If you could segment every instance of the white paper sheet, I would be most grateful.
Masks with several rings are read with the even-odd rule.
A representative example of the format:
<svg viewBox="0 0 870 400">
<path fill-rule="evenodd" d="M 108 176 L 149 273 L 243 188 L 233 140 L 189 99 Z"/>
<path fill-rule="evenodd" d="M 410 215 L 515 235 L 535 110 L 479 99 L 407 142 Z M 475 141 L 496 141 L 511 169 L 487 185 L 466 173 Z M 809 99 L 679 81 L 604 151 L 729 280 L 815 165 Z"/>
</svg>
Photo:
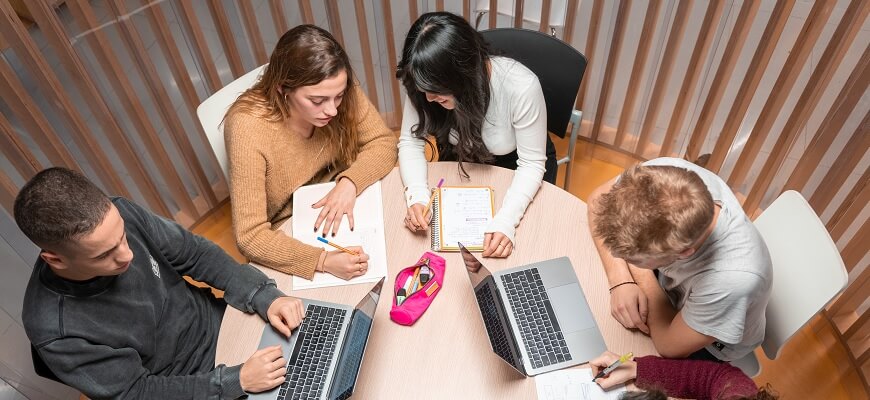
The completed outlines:
<svg viewBox="0 0 870 400">
<path fill-rule="evenodd" d="M 370 282 L 374 282 L 387 275 L 386 253 L 381 183 L 377 182 L 365 190 L 357 197 L 354 207 L 354 216 L 355 226 L 354 231 L 350 231 L 346 216 L 342 221 L 340 228 L 335 237 L 327 236 L 329 241 L 344 247 L 361 246 L 370 257 L 368 263 L 369 267 L 366 274 L 349 280 L 344 280 L 327 273 L 316 272 L 313 280 L 308 280 L 297 276 L 293 276 L 293 290 L 298 290 Z M 294 194 L 292 223 L 293 237 L 305 243 L 331 251 L 336 249 L 317 240 L 317 236 L 323 232 L 313 232 L 314 224 L 320 211 L 310 206 L 321 199 L 335 186 L 334 182 L 325 183 L 300 187 Z"/>
<path fill-rule="evenodd" d="M 484 239 L 485 229 L 493 218 L 492 197 L 492 189 L 485 187 L 466 187 L 452 188 L 442 188 L 439 199 L 440 207 L 439 217 L 441 221 L 441 248 L 458 248 L 458 242 L 467 247 L 482 247 Z"/>
<path fill-rule="evenodd" d="M 586 368 L 582 369 L 573 368 L 571 369 L 565 369 L 534 376 L 537 390 L 537 395 L 539 400 L 617 400 L 620 394 L 626 391 L 624 385 L 620 385 L 605 392 L 600 386 L 592 381 L 592 377 L 591 369 Z"/>
</svg>

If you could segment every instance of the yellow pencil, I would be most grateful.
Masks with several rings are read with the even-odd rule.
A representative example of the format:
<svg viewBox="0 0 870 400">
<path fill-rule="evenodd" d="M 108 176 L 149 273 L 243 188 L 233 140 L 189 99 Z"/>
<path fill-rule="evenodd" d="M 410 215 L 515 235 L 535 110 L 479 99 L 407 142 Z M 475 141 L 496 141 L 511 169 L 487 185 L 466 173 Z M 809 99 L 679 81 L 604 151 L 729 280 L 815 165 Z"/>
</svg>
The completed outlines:
<svg viewBox="0 0 870 400">
<path fill-rule="evenodd" d="M 348 249 L 331 242 L 326 239 L 319 236 L 317 236 L 317 240 L 318 240 L 335 248 L 346 253 L 357 256 L 359 255 L 359 253 Z"/>
</svg>

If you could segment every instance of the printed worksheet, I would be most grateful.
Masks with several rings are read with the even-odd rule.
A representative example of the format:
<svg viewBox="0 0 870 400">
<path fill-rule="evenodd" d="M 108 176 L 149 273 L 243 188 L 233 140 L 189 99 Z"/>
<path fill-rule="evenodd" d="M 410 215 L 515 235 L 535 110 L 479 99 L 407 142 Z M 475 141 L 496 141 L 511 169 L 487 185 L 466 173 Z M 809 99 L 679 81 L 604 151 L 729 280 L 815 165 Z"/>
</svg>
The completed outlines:
<svg viewBox="0 0 870 400">
<path fill-rule="evenodd" d="M 370 282 L 374 282 L 387 275 L 386 253 L 381 182 L 377 182 L 365 190 L 358 196 L 354 206 L 355 229 L 351 232 L 345 216 L 335 237 L 328 233 L 326 239 L 343 247 L 361 246 L 370 257 L 367 274 L 348 280 L 344 280 L 327 273 L 316 272 L 313 281 L 296 276 L 293 277 L 293 290 L 309 289 L 313 288 Z M 314 209 L 310 206 L 323 198 L 335 186 L 334 182 L 299 187 L 294 194 L 292 223 L 293 237 L 305 243 L 331 251 L 336 249 L 317 240 L 317 236 L 323 232 L 313 232 L 314 224 L 321 209 Z"/>
<path fill-rule="evenodd" d="M 621 393 L 625 392 L 625 385 L 620 385 L 607 391 L 602 390 L 599 385 L 592 381 L 592 377 L 591 369 L 587 368 L 583 369 L 571 368 L 573 369 L 565 369 L 538 375 L 534 377 L 536 384 L 538 400 L 617 400 Z"/>
</svg>

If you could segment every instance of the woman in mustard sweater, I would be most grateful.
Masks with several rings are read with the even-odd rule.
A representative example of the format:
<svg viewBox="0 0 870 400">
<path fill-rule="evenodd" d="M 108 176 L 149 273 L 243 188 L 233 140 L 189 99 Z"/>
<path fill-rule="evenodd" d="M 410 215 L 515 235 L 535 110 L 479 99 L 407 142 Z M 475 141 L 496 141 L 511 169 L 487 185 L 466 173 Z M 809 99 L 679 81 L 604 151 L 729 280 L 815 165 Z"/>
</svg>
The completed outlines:
<svg viewBox="0 0 870 400">
<path fill-rule="evenodd" d="M 365 188 L 382 178 L 395 166 L 397 157 L 397 138 L 386 126 L 378 112 L 355 81 L 347 54 L 327 31 L 312 25 L 301 25 L 286 32 L 280 39 L 261 78 L 232 105 L 224 120 L 224 133 L 228 152 L 234 234 L 240 251 L 252 261 L 280 271 L 310 279 L 316 271 L 329 273 L 346 280 L 366 273 L 368 256 L 358 248 L 359 257 L 338 251 L 328 251 L 302 243 L 276 229 L 291 216 L 293 194 L 299 186 L 335 180 L 336 187 L 311 207 L 321 209 L 314 231 L 324 235 L 336 232 L 340 224 L 346 223 L 353 229 L 353 209 L 356 198 Z"/>
</svg>

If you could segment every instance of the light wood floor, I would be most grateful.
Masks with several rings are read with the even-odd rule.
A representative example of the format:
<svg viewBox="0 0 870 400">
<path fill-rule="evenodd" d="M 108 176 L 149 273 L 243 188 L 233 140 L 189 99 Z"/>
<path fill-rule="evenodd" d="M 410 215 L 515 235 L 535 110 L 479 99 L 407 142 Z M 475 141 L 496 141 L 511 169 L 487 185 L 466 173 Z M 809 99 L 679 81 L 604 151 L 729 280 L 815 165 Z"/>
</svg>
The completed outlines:
<svg viewBox="0 0 870 400">
<path fill-rule="evenodd" d="M 870 399 L 855 370 L 850 363 L 846 352 L 835 338 L 833 329 L 824 318 L 818 317 L 802 330 L 785 346 L 780 357 L 774 361 L 768 361 L 763 355 L 759 356 L 763 370 L 755 380 L 760 386 L 768 383 L 785 399 Z M 627 157 L 604 150 L 596 150 L 595 159 L 578 159 L 574 164 L 570 192 L 585 200 L 595 187 L 617 175 L 633 162 Z M 229 204 L 225 204 L 195 227 L 195 232 L 215 242 L 238 260 L 243 260 L 235 245 L 232 234 Z M 578 143 L 576 154 L 585 154 L 586 149 L 583 143 Z M 565 143 L 556 142 L 558 155 L 564 153 Z M 561 169 L 557 183 L 561 184 L 564 178 L 564 165 Z"/>
</svg>

